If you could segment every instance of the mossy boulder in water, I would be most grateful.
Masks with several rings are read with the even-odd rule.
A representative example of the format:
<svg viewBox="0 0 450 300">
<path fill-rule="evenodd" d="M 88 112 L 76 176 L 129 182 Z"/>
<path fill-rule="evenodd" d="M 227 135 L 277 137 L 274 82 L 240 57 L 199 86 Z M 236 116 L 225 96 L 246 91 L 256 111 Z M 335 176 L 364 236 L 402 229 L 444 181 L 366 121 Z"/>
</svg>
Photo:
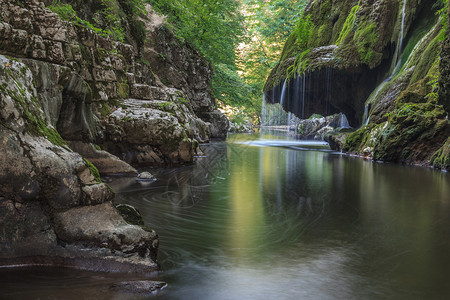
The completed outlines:
<svg viewBox="0 0 450 300">
<path fill-rule="evenodd" d="M 436 145 L 441 145 L 443 141 L 439 142 L 439 140 L 445 140 L 450 131 L 449 124 L 444 109 L 431 103 L 412 104 L 408 103 L 399 106 L 392 114 L 387 127 L 380 132 L 373 154 L 374 159 L 380 160 L 423 163 L 427 163 Z"/>
<path fill-rule="evenodd" d="M 450 171 L 450 137 L 449 137 L 442 147 L 437 151 L 434 153 L 430 161 L 435 168 L 438 168 Z"/>
<path fill-rule="evenodd" d="M 143 226 L 144 222 L 141 215 L 138 210 L 134 207 L 130 205 L 126 204 L 119 204 L 115 206 L 118 211 L 122 216 L 125 220 L 128 223 L 132 225 L 138 225 Z"/>
</svg>

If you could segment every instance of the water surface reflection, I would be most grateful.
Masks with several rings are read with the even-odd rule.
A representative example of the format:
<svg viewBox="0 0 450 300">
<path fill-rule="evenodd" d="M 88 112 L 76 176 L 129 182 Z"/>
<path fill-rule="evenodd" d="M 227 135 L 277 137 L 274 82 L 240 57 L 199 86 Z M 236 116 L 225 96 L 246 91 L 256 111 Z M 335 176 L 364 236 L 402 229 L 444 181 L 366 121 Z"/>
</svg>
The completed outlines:
<svg viewBox="0 0 450 300">
<path fill-rule="evenodd" d="M 282 137 L 239 135 L 231 135 L 226 143 L 220 142 L 211 144 L 204 149 L 206 156 L 199 158 L 195 165 L 176 169 L 155 170 L 158 180 L 150 184 L 124 179 L 117 180 L 111 184 L 117 191 L 117 202 L 128 203 L 137 207 L 148 225 L 160 234 L 159 261 L 164 271 L 158 279 L 166 281 L 169 285 L 156 299 L 428 299 L 450 299 L 450 288 L 447 283 L 450 273 L 450 175 L 429 169 L 376 163 L 335 153 L 315 144 L 289 140 Z M 79 287 L 73 282 L 74 292 Z M 33 283 L 27 282 L 27 287 L 32 287 Z"/>
<path fill-rule="evenodd" d="M 268 137 L 269 143 L 262 142 L 256 137 L 234 135 L 225 143 L 212 144 L 205 149 L 206 158 L 200 158 L 196 165 L 176 170 L 161 170 L 158 175 L 159 181 L 145 188 L 135 183 L 119 191 L 118 200 L 137 206 L 147 222 L 157 230 L 161 237 L 160 263 L 165 271 L 161 276 L 170 286 L 159 298 L 182 299 L 266 299 L 277 297 L 284 299 L 442 299 L 450 296 L 450 290 L 445 281 L 450 275 L 450 245 L 448 238 L 450 231 L 450 180 L 447 174 L 428 169 L 375 163 L 345 156 L 305 144 L 289 141 L 274 142 L 277 137 Z"/>
</svg>

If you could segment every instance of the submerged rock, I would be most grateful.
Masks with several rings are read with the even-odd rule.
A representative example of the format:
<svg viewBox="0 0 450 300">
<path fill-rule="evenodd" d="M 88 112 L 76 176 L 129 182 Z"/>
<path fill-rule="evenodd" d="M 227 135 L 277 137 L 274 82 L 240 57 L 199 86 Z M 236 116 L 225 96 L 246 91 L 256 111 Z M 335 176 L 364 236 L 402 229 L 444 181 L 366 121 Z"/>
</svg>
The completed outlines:
<svg viewBox="0 0 450 300">
<path fill-rule="evenodd" d="M 143 172 L 139 174 L 138 173 L 137 180 L 144 181 L 154 181 L 156 180 L 154 176 L 154 175 L 149 172 Z"/>
<path fill-rule="evenodd" d="M 120 292 L 124 292 L 143 295 L 148 294 L 152 294 L 166 287 L 167 285 L 166 283 L 159 281 L 141 280 L 143 281 L 126 281 L 113 284 L 111 287 L 112 290 Z"/>
</svg>

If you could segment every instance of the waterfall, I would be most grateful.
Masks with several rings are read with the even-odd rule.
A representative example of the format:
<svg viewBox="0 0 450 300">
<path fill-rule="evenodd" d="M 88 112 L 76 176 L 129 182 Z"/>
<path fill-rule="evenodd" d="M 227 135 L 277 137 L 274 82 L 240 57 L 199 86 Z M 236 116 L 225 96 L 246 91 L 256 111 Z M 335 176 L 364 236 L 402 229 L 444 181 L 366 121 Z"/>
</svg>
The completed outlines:
<svg viewBox="0 0 450 300">
<path fill-rule="evenodd" d="M 401 53 L 403 44 L 404 36 L 404 31 L 405 17 L 406 1 L 408 0 L 404 0 L 403 3 L 402 14 L 401 29 L 399 39 L 399 45 L 398 49 L 399 53 Z"/>
<path fill-rule="evenodd" d="M 329 105 L 331 97 L 331 92 L 332 74 L 332 69 L 331 67 L 327 67 L 326 70 L 326 90 L 325 109 L 325 113 L 327 116 L 330 112 L 330 105 Z"/>
<path fill-rule="evenodd" d="M 307 76 L 303 75 L 302 80 L 302 119 L 306 118 L 305 117 L 305 98 L 306 82 L 306 77 Z"/>
<path fill-rule="evenodd" d="M 342 113 L 340 113 L 340 117 L 339 126 L 341 128 L 349 128 L 352 126 L 350 126 L 348 121 L 346 115 Z"/>
<path fill-rule="evenodd" d="M 283 107 L 286 91 L 286 87 L 287 79 L 286 79 L 283 84 L 282 90 L 279 102 L 282 107 Z"/>
<path fill-rule="evenodd" d="M 261 126 L 265 126 L 266 124 L 266 117 L 267 119 L 266 113 L 267 115 L 266 106 L 266 97 L 265 93 L 263 93 L 263 97 L 261 111 Z"/>
</svg>

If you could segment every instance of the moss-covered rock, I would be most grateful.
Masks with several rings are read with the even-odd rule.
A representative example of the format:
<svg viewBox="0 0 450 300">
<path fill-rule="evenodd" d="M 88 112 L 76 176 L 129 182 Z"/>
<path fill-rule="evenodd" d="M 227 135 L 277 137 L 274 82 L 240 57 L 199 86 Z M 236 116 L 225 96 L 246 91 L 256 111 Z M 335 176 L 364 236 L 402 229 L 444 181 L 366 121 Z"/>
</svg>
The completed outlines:
<svg viewBox="0 0 450 300">
<path fill-rule="evenodd" d="M 449 124 L 446 118 L 446 113 L 442 106 L 437 106 L 431 103 L 420 103 L 416 104 L 410 103 L 400 105 L 392 112 L 387 126 L 379 133 L 373 154 L 374 159 L 386 161 L 424 163 L 428 162 L 433 152 L 439 147 L 449 134 Z"/>
<path fill-rule="evenodd" d="M 138 210 L 134 207 L 130 205 L 126 204 L 119 204 L 115 206 L 117 210 L 127 223 L 134 225 L 144 226 L 144 222 L 141 215 Z"/>
<path fill-rule="evenodd" d="M 430 160 L 431 164 L 436 168 L 442 169 L 450 171 L 450 137 L 449 137 L 442 147 L 437 151 L 434 153 Z"/>
</svg>

